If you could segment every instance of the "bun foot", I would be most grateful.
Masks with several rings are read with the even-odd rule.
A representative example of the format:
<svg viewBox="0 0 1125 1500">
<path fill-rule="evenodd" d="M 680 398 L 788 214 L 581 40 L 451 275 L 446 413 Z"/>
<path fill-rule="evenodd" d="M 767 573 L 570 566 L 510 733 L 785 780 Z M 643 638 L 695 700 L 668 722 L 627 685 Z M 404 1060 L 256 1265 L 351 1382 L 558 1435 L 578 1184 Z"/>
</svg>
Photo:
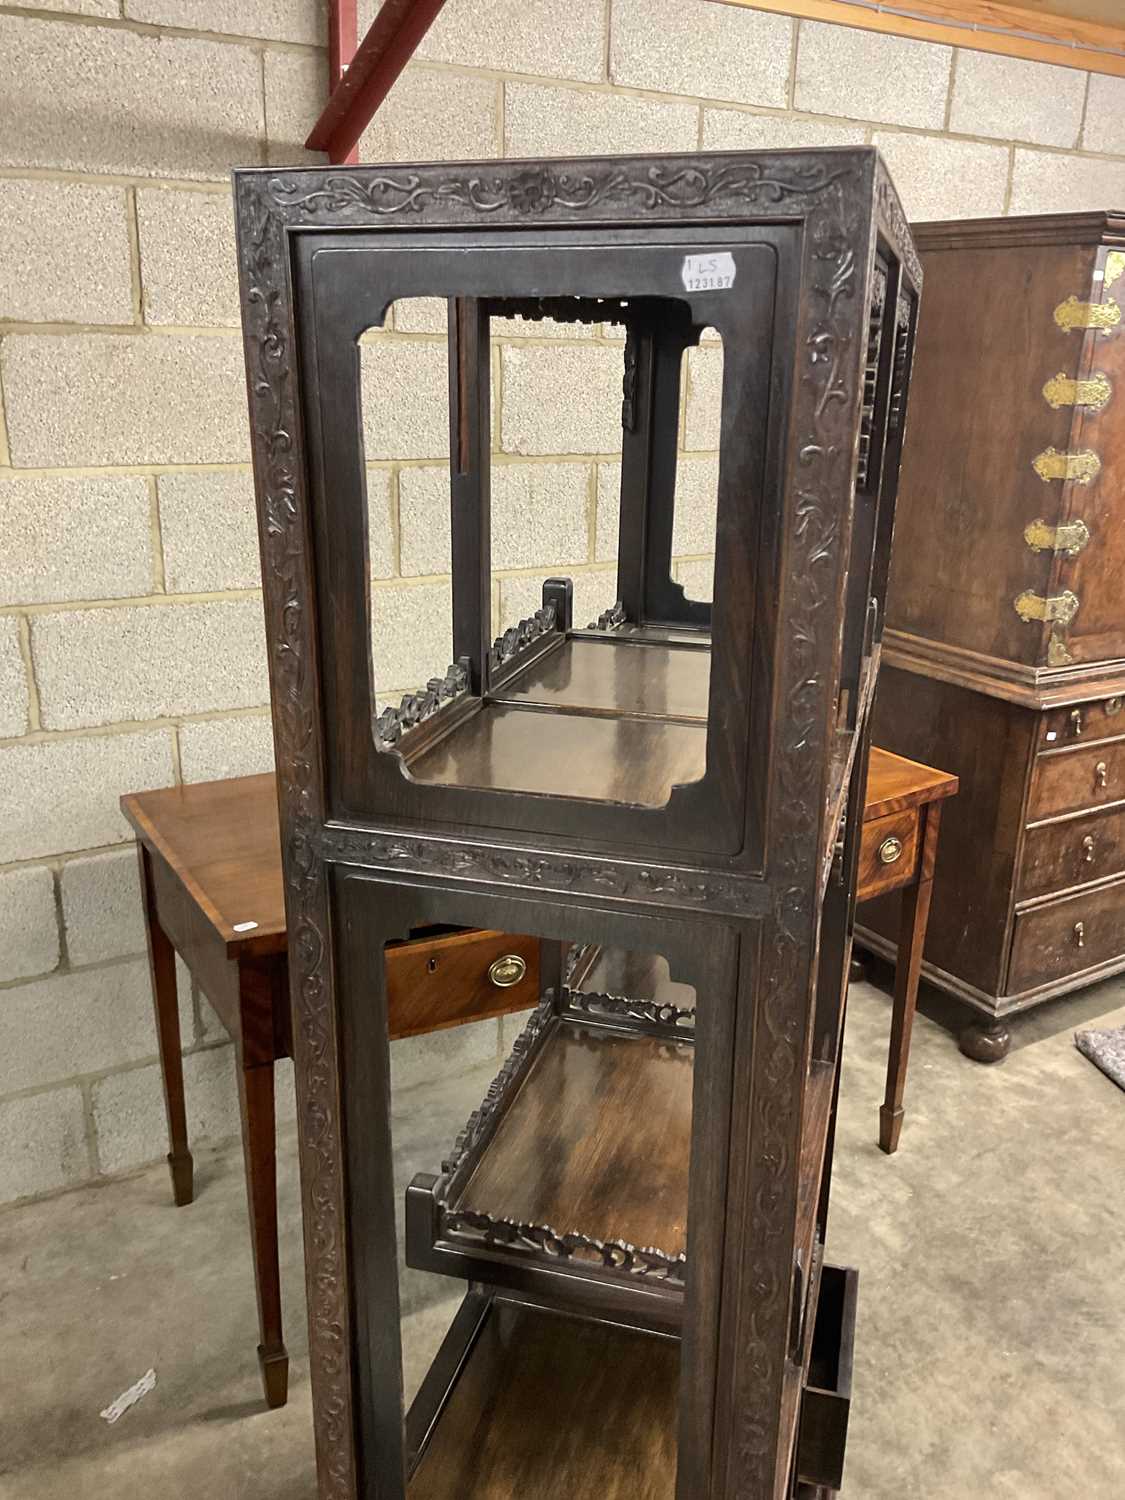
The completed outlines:
<svg viewBox="0 0 1125 1500">
<path fill-rule="evenodd" d="M 865 981 L 867 977 L 867 967 L 863 957 L 857 955 L 853 952 L 849 966 L 849 982 L 854 983 Z"/>
<path fill-rule="evenodd" d="M 960 1051 L 967 1057 L 982 1064 L 993 1064 L 1003 1061 L 1009 1053 L 1011 1042 L 1011 1033 L 1000 1020 L 974 1023 L 961 1031 L 959 1038 Z"/>
</svg>

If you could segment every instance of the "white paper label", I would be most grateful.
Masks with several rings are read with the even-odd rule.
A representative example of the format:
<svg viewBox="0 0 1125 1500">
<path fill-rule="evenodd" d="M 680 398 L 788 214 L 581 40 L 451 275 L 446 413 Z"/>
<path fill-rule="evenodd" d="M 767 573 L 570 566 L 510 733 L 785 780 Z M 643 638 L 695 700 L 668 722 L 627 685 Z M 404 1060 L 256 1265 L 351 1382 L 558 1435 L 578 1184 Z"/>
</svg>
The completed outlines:
<svg viewBox="0 0 1125 1500">
<path fill-rule="evenodd" d="M 730 252 L 715 252 L 707 254 L 688 255 L 684 257 L 681 270 L 681 276 L 685 289 L 689 292 L 699 292 L 728 289 L 735 283 L 736 265 Z"/>
</svg>

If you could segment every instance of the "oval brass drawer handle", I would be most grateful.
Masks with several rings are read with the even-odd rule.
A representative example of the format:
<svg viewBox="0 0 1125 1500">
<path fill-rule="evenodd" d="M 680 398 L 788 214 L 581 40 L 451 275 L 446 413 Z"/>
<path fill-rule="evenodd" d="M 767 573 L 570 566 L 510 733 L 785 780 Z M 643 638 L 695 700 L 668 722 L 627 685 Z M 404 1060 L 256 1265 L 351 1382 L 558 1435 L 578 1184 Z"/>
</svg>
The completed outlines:
<svg viewBox="0 0 1125 1500">
<path fill-rule="evenodd" d="M 1108 769 L 1106 761 L 1099 761 L 1095 766 L 1094 771 L 1095 789 L 1106 789 L 1108 781 Z"/>
<path fill-rule="evenodd" d="M 508 954 L 495 959 L 488 969 L 488 976 L 493 984 L 501 988 L 511 987 L 519 983 L 525 976 L 527 969 L 526 961 L 519 954 Z"/>
<path fill-rule="evenodd" d="M 903 852 L 903 843 L 897 836 L 889 836 L 880 845 L 878 849 L 879 860 L 884 864 L 892 864 L 900 858 Z"/>
</svg>

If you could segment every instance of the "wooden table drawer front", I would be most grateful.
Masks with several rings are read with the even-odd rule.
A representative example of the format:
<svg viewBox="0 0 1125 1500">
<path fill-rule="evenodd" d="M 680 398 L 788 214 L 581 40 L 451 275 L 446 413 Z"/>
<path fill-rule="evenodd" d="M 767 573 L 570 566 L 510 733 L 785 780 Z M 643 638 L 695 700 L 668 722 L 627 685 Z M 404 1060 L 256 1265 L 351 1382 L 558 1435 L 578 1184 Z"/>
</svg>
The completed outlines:
<svg viewBox="0 0 1125 1500">
<path fill-rule="evenodd" d="M 1125 799 L 1125 741 L 1113 741 L 1066 753 L 1040 755 L 1036 759 L 1029 802 L 1028 821 L 1034 821 L 1060 814 L 1091 809 Z"/>
<path fill-rule="evenodd" d="M 1016 915 L 1008 987 L 1011 994 L 1070 976 L 1112 960 L 1125 951 L 1125 880 L 1102 888 L 1053 902 Z"/>
<path fill-rule="evenodd" d="M 825 1264 L 822 1270 L 809 1370 L 802 1393 L 797 1450 L 798 1477 L 803 1483 L 838 1490 L 842 1482 L 851 1393 L 858 1280 L 857 1270 Z"/>
<path fill-rule="evenodd" d="M 1038 826 L 1027 830 L 1017 888 L 1017 898 L 1022 900 L 1064 891 L 1112 875 L 1125 872 L 1125 810 L 1115 810 Z"/>
<path fill-rule="evenodd" d="M 393 1039 L 526 1009 L 539 1003 L 539 938 L 491 931 L 474 931 L 409 942 L 387 950 L 388 1028 Z"/>
<path fill-rule="evenodd" d="M 1102 739 L 1125 733 L 1125 696 L 1113 696 L 1107 699 L 1045 711 L 1040 715 L 1039 748 L 1048 749 Z"/>
<path fill-rule="evenodd" d="M 857 899 L 863 901 L 908 883 L 914 874 L 918 853 L 919 811 L 915 808 L 869 821 L 862 828 L 857 885 Z"/>
</svg>

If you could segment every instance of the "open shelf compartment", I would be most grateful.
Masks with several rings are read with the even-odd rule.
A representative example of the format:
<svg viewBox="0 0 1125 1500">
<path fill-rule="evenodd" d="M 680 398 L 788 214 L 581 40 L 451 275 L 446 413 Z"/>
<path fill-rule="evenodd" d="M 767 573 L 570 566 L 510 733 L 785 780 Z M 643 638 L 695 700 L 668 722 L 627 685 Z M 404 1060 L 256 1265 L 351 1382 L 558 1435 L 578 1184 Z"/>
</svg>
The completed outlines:
<svg viewBox="0 0 1125 1500">
<path fill-rule="evenodd" d="M 479 1109 L 470 1117 L 439 1177 L 418 1175 L 407 1190 L 406 1255 L 411 1266 L 549 1296 L 555 1303 L 621 1309 L 656 1326 L 677 1326 L 683 1304 L 694 1052 L 694 1011 L 655 1001 L 563 990 L 560 1001 L 549 996 L 531 1018 Z"/>
<path fill-rule="evenodd" d="M 679 1346 L 677 1339 L 632 1328 L 545 1310 L 478 1289 L 469 1293 L 412 1407 L 406 1430 L 412 1466 L 408 1500 L 525 1500 L 529 1497 L 564 1495 L 570 1500 L 602 1500 L 617 1494 L 635 1500 L 674 1500 L 676 1483 Z"/>
<path fill-rule="evenodd" d="M 409 725 L 392 740 L 413 782 L 567 796 L 638 805 L 663 806 L 673 786 L 698 781 L 705 772 L 711 643 L 707 633 L 627 625 L 607 611 L 605 628 L 563 629 L 551 604 L 534 616 L 500 637 L 492 648 L 488 683 L 482 697 L 468 700 L 459 692 L 438 700 L 427 720 Z"/>
</svg>

